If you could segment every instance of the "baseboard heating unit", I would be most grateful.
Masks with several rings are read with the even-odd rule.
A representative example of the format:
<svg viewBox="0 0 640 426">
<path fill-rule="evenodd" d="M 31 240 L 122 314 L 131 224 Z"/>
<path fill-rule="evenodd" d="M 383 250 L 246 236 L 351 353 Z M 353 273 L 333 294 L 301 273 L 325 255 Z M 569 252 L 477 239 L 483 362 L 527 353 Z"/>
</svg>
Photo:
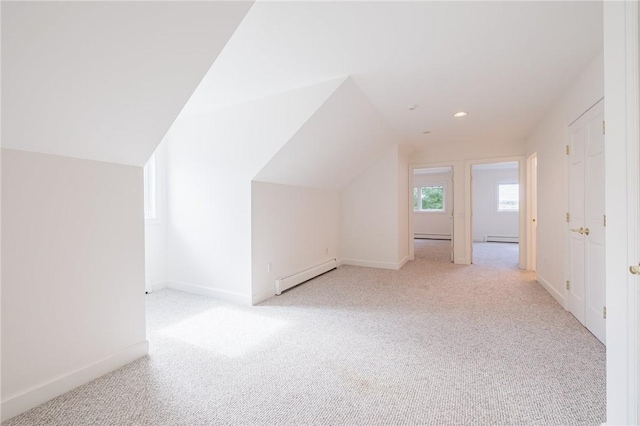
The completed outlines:
<svg viewBox="0 0 640 426">
<path fill-rule="evenodd" d="M 451 234 L 435 233 L 414 233 L 414 238 L 417 239 L 427 239 L 446 240 L 451 240 Z"/>
<path fill-rule="evenodd" d="M 519 237 L 509 236 L 485 236 L 484 242 L 499 242 L 518 243 L 519 241 Z"/>
<path fill-rule="evenodd" d="M 295 274 L 275 280 L 275 291 L 276 295 L 280 295 L 283 292 L 329 271 L 337 268 L 337 262 L 335 258 L 331 260 L 310 268 L 304 270 Z"/>
</svg>

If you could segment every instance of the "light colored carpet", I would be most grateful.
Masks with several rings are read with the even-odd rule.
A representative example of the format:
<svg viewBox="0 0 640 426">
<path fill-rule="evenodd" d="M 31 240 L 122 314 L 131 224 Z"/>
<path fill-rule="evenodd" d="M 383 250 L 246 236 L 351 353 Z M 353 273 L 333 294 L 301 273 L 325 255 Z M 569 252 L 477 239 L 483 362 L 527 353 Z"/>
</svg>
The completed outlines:
<svg viewBox="0 0 640 426">
<path fill-rule="evenodd" d="M 344 266 L 253 308 L 239 307 L 216 300 L 165 289 L 148 296 L 148 322 L 152 354 L 7 422 L 6 426 L 37 425 L 408 425 L 599 424 L 605 420 L 605 347 L 564 310 L 527 273 L 511 269 L 474 266 L 468 267 L 419 259 L 396 271 Z"/>
</svg>

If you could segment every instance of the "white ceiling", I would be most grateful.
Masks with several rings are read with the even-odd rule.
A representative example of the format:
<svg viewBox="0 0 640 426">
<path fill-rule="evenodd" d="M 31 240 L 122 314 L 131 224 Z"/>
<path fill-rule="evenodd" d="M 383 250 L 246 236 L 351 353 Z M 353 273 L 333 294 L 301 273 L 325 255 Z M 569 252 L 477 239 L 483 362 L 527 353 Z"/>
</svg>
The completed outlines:
<svg viewBox="0 0 640 426">
<path fill-rule="evenodd" d="M 188 115 L 269 95 L 339 77 L 349 75 L 405 142 L 419 146 L 427 143 L 466 142 L 501 142 L 522 139 L 573 80 L 602 49 L 602 2 L 493 2 L 259 2 L 255 3 L 184 109 L 183 114 Z M 469 111 L 467 118 L 454 119 L 451 114 L 460 110 Z M 411 104 L 419 105 L 413 112 L 406 108 Z M 426 130 L 432 131 L 428 136 L 421 133 Z"/>
<path fill-rule="evenodd" d="M 2 147 L 133 165 L 144 165 L 194 90 L 251 6 L 248 2 L 8 2 L 2 1 Z"/>
</svg>

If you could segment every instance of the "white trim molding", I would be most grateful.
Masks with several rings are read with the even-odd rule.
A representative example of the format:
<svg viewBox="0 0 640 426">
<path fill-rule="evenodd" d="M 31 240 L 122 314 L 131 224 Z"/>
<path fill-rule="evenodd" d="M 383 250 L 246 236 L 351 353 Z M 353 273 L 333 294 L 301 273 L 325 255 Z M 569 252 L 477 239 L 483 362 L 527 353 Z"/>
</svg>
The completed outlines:
<svg viewBox="0 0 640 426">
<path fill-rule="evenodd" d="M 398 270 L 402 268 L 406 262 L 410 260 L 409 255 L 397 262 L 384 262 L 374 261 L 355 259 L 344 259 L 338 260 L 338 266 L 347 265 L 373 268 L 394 270 Z"/>
<path fill-rule="evenodd" d="M 606 325 L 607 345 L 607 425 L 631 425 L 640 423 L 640 374 L 639 367 L 640 357 L 639 338 L 640 283 L 638 277 L 629 273 L 629 266 L 637 264 L 640 256 L 638 245 L 639 160 L 638 129 L 640 123 L 638 55 L 639 42 L 638 37 L 639 15 L 637 1 L 604 2 L 604 95 L 606 128 L 605 135 L 605 180 L 607 224 L 606 231 L 606 293 L 607 315 Z"/>
<path fill-rule="evenodd" d="M 208 287 L 193 284 L 184 282 L 172 281 L 168 281 L 166 287 L 169 288 L 190 293 L 216 298 L 227 301 L 247 306 L 252 306 L 252 296 L 230 291 Z"/>
<path fill-rule="evenodd" d="M 134 345 L 128 347 L 115 354 L 100 360 L 94 363 L 66 374 L 59 376 L 30 388 L 18 394 L 9 396 L 2 400 L 2 422 L 24 412 L 100 377 L 142 357 L 149 354 L 149 342 L 145 340 Z"/>
<path fill-rule="evenodd" d="M 537 275 L 536 280 L 565 310 L 566 308 L 566 299 L 564 294 L 559 292 L 549 283 L 546 279 L 539 275 Z"/>
</svg>

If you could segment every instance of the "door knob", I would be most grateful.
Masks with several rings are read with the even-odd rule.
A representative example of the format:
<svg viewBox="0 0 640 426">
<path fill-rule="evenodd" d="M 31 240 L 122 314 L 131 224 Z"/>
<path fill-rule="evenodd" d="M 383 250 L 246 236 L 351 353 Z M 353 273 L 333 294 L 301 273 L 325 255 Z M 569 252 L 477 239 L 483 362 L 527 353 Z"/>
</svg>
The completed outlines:
<svg viewBox="0 0 640 426">
<path fill-rule="evenodd" d="M 638 266 L 630 266 L 629 269 L 630 273 L 636 275 L 640 275 L 640 265 Z"/>
<path fill-rule="evenodd" d="M 587 236 L 591 233 L 590 232 L 589 228 L 586 228 L 585 231 L 584 231 Z"/>
<path fill-rule="evenodd" d="M 583 227 L 578 228 L 580 229 L 575 228 L 571 228 L 570 231 L 572 232 L 576 232 L 580 234 L 584 234 L 585 232 Z"/>
</svg>

